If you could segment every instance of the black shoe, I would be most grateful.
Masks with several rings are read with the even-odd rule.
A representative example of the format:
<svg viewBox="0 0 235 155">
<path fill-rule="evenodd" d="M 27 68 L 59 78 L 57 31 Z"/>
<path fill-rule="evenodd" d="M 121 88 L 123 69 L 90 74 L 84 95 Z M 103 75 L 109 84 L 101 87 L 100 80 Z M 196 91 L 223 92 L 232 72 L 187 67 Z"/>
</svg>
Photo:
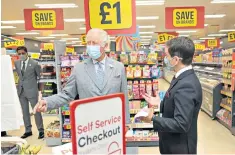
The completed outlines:
<svg viewBox="0 0 235 155">
<path fill-rule="evenodd" d="M 39 139 L 43 139 L 44 137 L 44 132 L 39 132 L 38 140 Z"/>
<path fill-rule="evenodd" d="M 27 132 L 26 134 L 25 132 L 23 136 L 20 137 L 23 139 L 28 138 L 26 137 L 32 136 L 32 132 Z"/>
</svg>

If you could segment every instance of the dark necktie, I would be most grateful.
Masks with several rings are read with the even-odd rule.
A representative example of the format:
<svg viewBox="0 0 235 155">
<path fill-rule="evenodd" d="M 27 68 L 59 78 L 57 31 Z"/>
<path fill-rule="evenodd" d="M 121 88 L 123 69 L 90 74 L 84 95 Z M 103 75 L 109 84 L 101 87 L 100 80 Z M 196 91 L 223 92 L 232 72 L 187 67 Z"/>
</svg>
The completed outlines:
<svg viewBox="0 0 235 155">
<path fill-rule="evenodd" d="M 21 71 L 23 76 L 24 76 L 25 68 L 25 61 L 23 61 L 23 66 Z"/>
</svg>

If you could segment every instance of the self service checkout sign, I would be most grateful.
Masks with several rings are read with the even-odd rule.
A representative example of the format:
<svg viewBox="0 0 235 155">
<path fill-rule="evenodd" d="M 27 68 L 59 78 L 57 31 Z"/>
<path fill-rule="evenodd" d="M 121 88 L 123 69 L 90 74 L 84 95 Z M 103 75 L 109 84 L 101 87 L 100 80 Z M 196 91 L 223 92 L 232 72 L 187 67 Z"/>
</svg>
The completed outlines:
<svg viewBox="0 0 235 155">
<path fill-rule="evenodd" d="M 24 13 L 25 27 L 26 30 L 64 30 L 63 10 L 64 9 L 24 9 Z"/>
<path fill-rule="evenodd" d="M 72 132 L 72 136 L 73 154 L 112 154 L 116 153 L 121 154 L 125 154 L 125 120 L 124 94 L 114 94 L 110 95 L 75 101 L 71 103 L 70 108 L 71 116 Z"/>
<path fill-rule="evenodd" d="M 101 1 L 93 0 L 85 0 L 84 3 L 85 10 L 86 28 L 87 31 L 92 28 L 98 28 L 106 30 L 108 34 L 134 34 L 136 31 L 136 9 L 135 0 L 99 0 Z"/>
<path fill-rule="evenodd" d="M 204 22 L 205 8 L 202 6 L 198 7 L 166 7 L 165 10 L 165 25 L 166 29 L 197 29 L 204 28 Z"/>
</svg>

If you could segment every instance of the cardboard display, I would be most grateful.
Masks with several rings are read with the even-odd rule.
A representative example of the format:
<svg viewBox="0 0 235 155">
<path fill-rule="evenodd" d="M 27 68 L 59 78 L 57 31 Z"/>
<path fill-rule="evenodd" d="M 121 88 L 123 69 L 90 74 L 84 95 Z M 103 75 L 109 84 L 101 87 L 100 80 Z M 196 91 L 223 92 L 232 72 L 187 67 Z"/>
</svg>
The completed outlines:
<svg viewBox="0 0 235 155">
<path fill-rule="evenodd" d="M 92 0 L 85 0 L 84 3 L 85 14 L 86 24 L 86 29 L 87 33 L 90 29 L 94 28 L 98 28 L 106 30 L 108 34 L 112 35 L 117 34 L 134 34 L 136 31 L 136 7 L 135 0 L 104 0 L 100 1 Z"/>
<path fill-rule="evenodd" d="M 24 9 L 25 31 L 26 30 L 64 30 L 64 22 L 63 13 L 63 9 L 57 8 L 59 9 Z"/>
<path fill-rule="evenodd" d="M 70 104 L 71 122 L 72 142 L 73 154 L 116 154 L 114 153 L 122 154 L 126 154 L 125 135 L 125 105 L 124 94 L 116 94 L 104 96 L 97 97 L 75 101 Z"/>
</svg>

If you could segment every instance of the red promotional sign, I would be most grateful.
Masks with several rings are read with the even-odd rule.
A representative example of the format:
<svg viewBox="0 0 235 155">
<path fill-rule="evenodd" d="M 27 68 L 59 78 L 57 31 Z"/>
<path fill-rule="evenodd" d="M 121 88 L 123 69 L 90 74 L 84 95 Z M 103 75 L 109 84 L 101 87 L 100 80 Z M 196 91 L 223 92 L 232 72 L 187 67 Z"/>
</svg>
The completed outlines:
<svg viewBox="0 0 235 155">
<path fill-rule="evenodd" d="M 135 0 L 103 0 L 99 1 L 91 0 L 84 0 L 84 5 L 86 24 L 86 31 L 88 32 L 90 29 L 95 28 L 99 28 L 107 31 L 107 33 L 111 35 L 118 34 L 132 34 L 136 33 L 136 7 Z"/>
<path fill-rule="evenodd" d="M 207 39 L 209 40 L 205 40 L 205 44 L 206 48 L 219 48 L 220 46 L 220 39 Z"/>
<path fill-rule="evenodd" d="M 197 29 L 204 28 L 204 22 L 205 8 L 202 6 L 198 6 L 200 7 L 166 7 L 165 10 L 165 28 L 168 29 Z"/>
<path fill-rule="evenodd" d="M 63 13 L 63 9 L 24 9 L 25 31 L 26 30 L 64 30 L 64 24 Z"/>
<path fill-rule="evenodd" d="M 125 127 L 125 103 L 124 94 L 119 93 L 115 94 L 84 99 L 79 100 L 75 101 L 70 104 L 71 121 L 71 125 L 72 141 L 73 154 L 112 154 L 116 153 L 121 154 L 126 154 Z"/>
</svg>

